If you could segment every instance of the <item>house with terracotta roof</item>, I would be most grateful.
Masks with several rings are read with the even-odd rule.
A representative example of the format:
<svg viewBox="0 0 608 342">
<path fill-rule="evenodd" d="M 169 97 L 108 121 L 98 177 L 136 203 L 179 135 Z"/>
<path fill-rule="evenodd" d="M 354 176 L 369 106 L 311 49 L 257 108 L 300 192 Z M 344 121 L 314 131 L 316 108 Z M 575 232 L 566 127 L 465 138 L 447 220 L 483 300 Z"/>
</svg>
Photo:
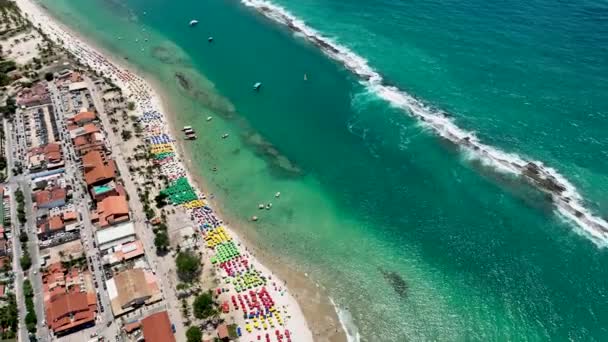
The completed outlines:
<svg viewBox="0 0 608 342">
<path fill-rule="evenodd" d="M 105 198 L 97 203 L 96 217 L 100 227 L 103 228 L 120 223 L 128 221 L 130 219 L 128 202 L 125 196 L 111 196 Z"/>
<path fill-rule="evenodd" d="M 175 342 L 176 340 L 174 336 L 169 318 L 167 311 L 163 311 L 151 315 L 141 320 L 141 326 L 145 342 Z"/>
<path fill-rule="evenodd" d="M 95 113 L 88 111 L 84 112 L 82 112 L 76 115 L 69 119 L 68 118 L 68 123 L 71 124 L 81 127 L 90 122 L 94 121 L 97 117 Z"/>
<path fill-rule="evenodd" d="M 60 263 L 50 264 L 42 275 L 43 287 L 43 298 L 45 310 L 45 314 L 48 327 L 57 335 L 64 335 L 71 332 L 89 327 L 94 325 L 97 306 L 95 294 L 90 283 L 90 275 L 87 271 L 81 272 L 76 268 L 66 270 Z"/>
<path fill-rule="evenodd" d="M 67 190 L 57 186 L 48 190 L 41 190 L 34 193 L 34 197 L 38 208 L 48 208 L 48 209 L 62 206 L 66 204 Z"/>
<path fill-rule="evenodd" d="M 18 94 L 16 103 L 20 106 L 24 106 L 28 107 L 32 106 L 36 106 L 44 104 L 50 104 L 51 102 L 50 94 L 46 85 L 44 82 L 39 82 L 30 88 L 25 88 Z"/>
<path fill-rule="evenodd" d="M 48 239 L 61 232 L 65 232 L 65 224 L 62 215 L 54 215 L 48 218 L 44 218 L 38 225 L 38 233 L 37 231 L 38 238 L 43 240 Z"/>
<path fill-rule="evenodd" d="M 52 170 L 63 166 L 64 164 L 60 145 L 55 143 L 49 143 L 49 144 L 31 149 L 28 153 L 27 159 L 28 161 L 28 169 L 31 171 L 38 171 L 47 169 Z"/>
<path fill-rule="evenodd" d="M 81 156 L 91 151 L 97 150 L 105 152 L 106 148 L 106 144 L 105 137 L 96 123 L 88 123 L 81 127 L 72 124 L 67 127 L 70 131 L 70 136 L 73 142 L 75 151 Z"/>
<path fill-rule="evenodd" d="M 57 294 L 51 297 L 49 301 L 45 302 L 46 319 L 48 327 L 57 335 L 64 335 L 71 332 L 89 327 L 94 325 L 97 306 L 94 295 L 92 296 L 93 302 L 86 293 L 74 290 Z"/>
<path fill-rule="evenodd" d="M 114 179 L 116 172 L 115 162 L 112 160 L 106 160 L 105 154 L 99 151 L 91 151 L 82 156 L 82 161 L 84 172 L 85 181 L 89 187 L 106 183 Z"/>
</svg>

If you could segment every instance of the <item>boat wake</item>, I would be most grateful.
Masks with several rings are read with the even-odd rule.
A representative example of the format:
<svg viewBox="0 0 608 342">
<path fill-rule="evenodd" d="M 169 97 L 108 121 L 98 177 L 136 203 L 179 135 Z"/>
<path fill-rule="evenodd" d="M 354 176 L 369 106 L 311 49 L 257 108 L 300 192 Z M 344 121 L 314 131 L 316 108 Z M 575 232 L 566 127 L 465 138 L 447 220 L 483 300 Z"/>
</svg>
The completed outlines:
<svg viewBox="0 0 608 342">
<path fill-rule="evenodd" d="M 432 130 L 441 137 L 457 145 L 470 156 L 482 160 L 484 164 L 503 172 L 517 174 L 532 185 L 549 195 L 558 213 L 574 223 L 584 235 L 600 247 L 608 247 L 608 222 L 590 211 L 584 204 L 584 199 L 573 185 L 554 169 L 546 166 L 540 161 L 530 160 L 512 153 L 507 153 L 496 148 L 482 143 L 473 133 L 460 128 L 442 111 L 432 108 L 405 92 L 387 83 L 380 74 L 369 65 L 367 60 L 345 47 L 324 36 L 290 13 L 285 9 L 266 0 L 240 0 L 243 4 L 256 10 L 269 19 L 286 26 L 298 36 L 315 45 L 328 56 L 341 64 L 357 76 L 362 84 L 379 97 L 385 100 L 395 107 L 400 108 Z"/>
</svg>

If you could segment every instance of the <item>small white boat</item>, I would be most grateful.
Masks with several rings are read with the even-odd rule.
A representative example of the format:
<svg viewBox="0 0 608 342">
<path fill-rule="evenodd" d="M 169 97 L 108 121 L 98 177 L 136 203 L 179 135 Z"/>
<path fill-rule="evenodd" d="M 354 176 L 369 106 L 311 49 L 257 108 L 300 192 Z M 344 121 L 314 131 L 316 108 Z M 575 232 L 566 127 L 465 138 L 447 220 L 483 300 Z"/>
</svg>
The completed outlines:
<svg viewBox="0 0 608 342">
<path fill-rule="evenodd" d="M 266 209 L 269 210 L 272 208 L 272 203 L 269 203 L 266 205 Z"/>
<path fill-rule="evenodd" d="M 265 206 L 264 205 L 264 204 L 260 203 L 258 206 L 258 209 L 262 210 L 262 208 L 263 210 Z"/>
<path fill-rule="evenodd" d="M 209 38 L 208 36 L 208 42 L 213 42 L 214 38 L 210 36 Z"/>
<path fill-rule="evenodd" d="M 192 130 L 192 127 L 190 126 L 184 126 L 182 129 L 182 131 Z"/>
<path fill-rule="evenodd" d="M 260 87 L 261 89 L 262 83 L 260 82 L 258 82 L 253 85 L 253 90 L 255 91 L 259 91 Z"/>
<path fill-rule="evenodd" d="M 281 196 L 281 192 L 276 192 L 275 194 L 275 198 L 277 198 Z"/>
<path fill-rule="evenodd" d="M 196 26 L 199 22 L 196 20 L 191 20 L 189 24 L 191 26 Z"/>
<path fill-rule="evenodd" d="M 206 121 L 211 121 L 213 119 L 212 116 L 208 116 L 206 119 Z"/>
<path fill-rule="evenodd" d="M 228 133 L 224 133 L 222 136 L 222 139 L 226 139 L 229 135 Z"/>
</svg>

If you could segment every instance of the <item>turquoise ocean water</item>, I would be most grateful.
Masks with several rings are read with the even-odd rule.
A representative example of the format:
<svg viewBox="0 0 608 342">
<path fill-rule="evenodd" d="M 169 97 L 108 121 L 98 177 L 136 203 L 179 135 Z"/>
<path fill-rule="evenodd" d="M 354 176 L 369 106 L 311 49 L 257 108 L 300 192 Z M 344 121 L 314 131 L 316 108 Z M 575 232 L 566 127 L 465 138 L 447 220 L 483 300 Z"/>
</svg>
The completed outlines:
<svg viewBox="0 0 608 342">
<path fill-rule="evenodd" d="M 562 340 L 599 341 L 608 340 L 608 255 L 601 241 L 592 242 L 581 228 L 559 216 L 544 196 L 514 176 L 501 173 L 465 153 L 363 86 L 351 71 L 321 53 L 317 47 L 237 1 L 95 0 L 40 0 L 54 15 L 157 80 L 172 103 L 174 124 L 196 126 L 200 138 L 189 149 L 189 156 L 224 207 L 260 244 L 299 271 L 308 272 L 349 315 L 362 341 L 457 340 Z M 598 216 L 608 215 L 608 140 L 605 133 L 608 128 L 608 9 L 606 2 L 494 1 L 402 1 L 276 0 L 279 4 L 320 32 L 365 58 L 389 83 L 451 116 L 458 126 L 475 133 L 484 143 L 550 165 L 577 187 L 587 206 Z M 258 212 L 257 203 L 273 201 L 273 210 Z M 264 83 L 261 93 L 253 93 L 250 86 L 259 80 Z M 253 226 L 244 222 L 252 215 L 260 215 L 261 221 Z M 186 88 L 175 79 L 176 72 L 188 80 Z M 195 29 L 186 25 L 192 18 L 201 21 Z M 224 132 L 232 133 L 227 141 L 219 138 Z M 210 124 L 204 120 L 209 114 L 216 118 Z M 277 190 L 283 193 L 279 200 L 272 196 Z"/>
</svg>

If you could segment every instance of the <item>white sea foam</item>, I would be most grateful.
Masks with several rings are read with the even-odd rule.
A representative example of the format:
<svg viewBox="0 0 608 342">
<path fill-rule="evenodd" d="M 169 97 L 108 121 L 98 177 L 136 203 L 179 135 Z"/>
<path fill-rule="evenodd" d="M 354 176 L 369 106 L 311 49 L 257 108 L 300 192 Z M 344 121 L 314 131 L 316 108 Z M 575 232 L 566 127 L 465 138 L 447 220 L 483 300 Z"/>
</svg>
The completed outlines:
<svg viewBox="0 0 608 342">
<path fill-rule="evenodd" d="M 397 108 L 401 109 L 421 121 L 423 125 L 430 128 L 438 135 L 458 145 L 471 157 L 481 159 L 484 164 L 500 171 L 519 175 L 542 191 L 550 194 L 557 211 L 579 227 L 586 236 L 599 246 L 608 245 L 608 222 L 602 218 L 593 214 L 584 204 L 583 198 L 574 186 L 555 170 L 538 161 L 527 159 L 516 154 L 504 152 L 494 147 L 481 143 L 474 133 L 460 128 L 446 113 L 430 107 L 397 87 L 387 84 L 381 75 L 368 64 L 367 60 L 353 52 L 348 48 L 321 34 L 283 8 L 266 0 L 240 0 L 243 4 L 254 9 L 275 22 L 285 25 L 298 36 L 319 47 L 323 52 L 359 77 L 361 83 L 378 96 Z"/>
<path fill-rule="evenodd" d="M 335 309 L 340 322 L 345 333 L 347 338 L 347 342 L 360 342 L 360 335 L 357 327 L 355 324 L 351 314 L 347 309 L 341 308 L 335 303 L 330 296 L 330 300 Z"/>
</svg>

